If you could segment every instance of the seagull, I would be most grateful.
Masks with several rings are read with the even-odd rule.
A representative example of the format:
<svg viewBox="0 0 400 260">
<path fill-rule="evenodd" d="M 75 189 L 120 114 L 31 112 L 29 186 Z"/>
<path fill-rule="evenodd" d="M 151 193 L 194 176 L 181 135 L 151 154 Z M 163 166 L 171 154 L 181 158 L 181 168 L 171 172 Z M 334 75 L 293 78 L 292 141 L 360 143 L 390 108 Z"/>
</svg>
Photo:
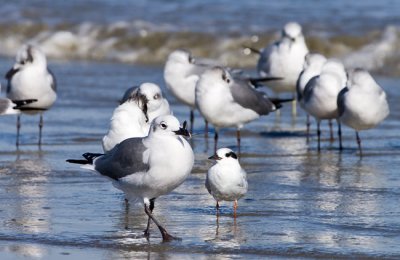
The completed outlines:
<svg viewBox="0 0 400 260">
<path fill-rule="evenodd" d="M 148 82 L 146 82 L 137 87 L 131 87 L 125 92 L 123 97 L 120 102 L 121 104 L 133 96 L 135 96 L 138 90 L 139 94 L 147 98 L 147 112 L 150 123 L 153 119 L 159 116 L 172 114 L 168 100 L 164 97 L 160 87 L 156 84 Z"/>
<path fill-rule="evenodd" d="M 7 72 L 5 77 L 8 81 L 7 93 L 7 97 L 12 100 L 38 100 L 20 108 L 21 111 L 28 114 L 33 114 L 40 113 L 39 130 L 39 138 L 38 145 L 41 145 L 43 121 L 43 112 L 50 108 L 57 98 L 56 89 L 56 81 L 54 75 L 47 67 L 47 63 L 45 55 L 38 47 L 29 44 L 23 46 L 18 52 L 16 58 L 16 62 L 12 68 Z M 20 121 L 20 115 L 17 116 L 17 136 L 16 145 L 19 146 L 19 136 L 21 124 Z"/>
<path fill-rule="evenodd" d="M 234 217 L 236 217 L 236 210 L 238 205 L 237 200 L 244 196 L 246 194 L 248 187 L 246 176 L 246 172 L 240 166 L 237 155 L 230 149 L 226 148 L 220 148 L 214 155 L 208 158 L 217 161 L 208 171 L 205 183 L 205 186 L 210 194 L 212 195 L 217 202 L 216 207 L 218 212 L 219 206 L 219 201 L 234 201 Z"/>
<path fill-rule="evenodd" d="M 133 95 L 123 103 L 117 107 L 114 111 L 110 121 L 110 127 L 108 133 L 104 136 L 102 140 L 102 144 L 104 152 L 107 152 L 114 148 L 116 145 L 126 139 L 134 137 L 143 137 L 147 136 L 149 127 L 147 125 L 149 124 L 149 120 L 147 112 L 147 100 L 145 96 L 142 95 L 141 96 L 137 90 L 134 95 Z"/>
<path fill-rule="evenodd" d="M 99 154 L 87 153 L 83 154 L 84 160 L 78 160 L 70 159 L 66 161 L 72 163 L 83 164 L 82 168 L 93 170 L 107 177 L 112 181 L 114 186 L 124 192 L 129 201 L 141 201 L 144 205 L 144 210 L 148 217 L 148 222 L 145 234 L 148 238 L 151 219 L 156 224 L 160 231 L 164 242 L 179 238 L 176 238 L 169 234 L 166 230 L 155 218 L 152 213 L 155 203 L 155 199 L 160 196 L 169 193 L 183 183 L 190 173 L 194 163 L 194 156 L 193 151 L 190 145 L 182 136 L 191 136 L 186 129 L 186 121 L 181 128 L 179 122 L 173 115 L 164 115 L 156 118 L 152 123 L 150 132 L 147 137 L 139 138 L 130 138 L 123 141 L 108 152 L 104 154 Z"/>
<path fill-rule="evenodd" d="M 333 59 L 329 59 L 322 68 L 321 74 L 310 79 L 306 85 L 303 93 L 304 97 L 303 105 L 306 112 L 315 118 L 317 122 L 318 146 L 318 151 L 320 151 L 320 137 L 321 133 L 320 128 L 320 121 L 326 119 L 338 119 L 337 97 L 340 91 L 345 87 L 346 81 L 346 72 L 343 65 L 340 61 Z M 338 129 L 340 148 L 342 147 L 341 138 L 341 126 L 338 120 Z"/>
<path fill-rule="evenodd" d="M 342 89 L 338 96 L 337 102 L 339 113 L 339 118 L 341 122 L 355 130 L 360 156 L 362 156 L 361 140 L 359 136 L 359 131 L 374 128 L 388 116 L 390 112 L 389 106 L 386 98 L 386 94 L 383 89 L 379 86 L 370 74 L 364 69 L 357 68 L 349 72 L 349 77 L 346 88 Z"/>
<path fill-rule="evenodd" d="M 163 96 L 160 87 L 153 83 L 148 83 L 146 82 L 137 87 L 131 87 L 125 92 L 124 96 L 120 102 L 121 103 L 114 111 L 111 119 L 109 132 L 103 137 L 102 143 L 104 152 L 111 150 L 115 145 L 128 138 L 135 137 L 143 137 L 148 135 L 151 123 L 158 116 L 171 114 L 171 112 L 168 101 Z"/>
<path fill-rule="evenodd" d="M 296 82 L 302 70 L 306 54 L 309 52 L 303 35 L 301 26 L 297 23 L 293 22 L 289 22 L 283 27 L 281 38 L 272 44 L 261 50 L 257 66 L 258 73 L 262 77 L 278 77 L 283 78 L 283 80 L 271 81 L 268 86 L 276 93 L 289 92 L 295 93 L 296 89 Z M 292 108 L 292 114 L 296 116 L 296 103 L 293 99 Z"/>
<path fill-rule="evenodd" d="M 302 72 L 300 74 L 296 84 L 297 101 L 300 103 L 300 107 L 304 109 L 304 104 L 303 93 L 306 85 L 310 79 L 320 74 L 323 66 L 327 60 L 324 56 L 318 53 L 309 53 L 305 56 L 305 60 Z M 309 137 L 310 121 L 310 117 L 307 112 L 307 141 Z"/>
<path fill-rule="evenodd" d="M 189 107 L 190 107 L 190 132 L 193 131 L 195 103 L 195 88 L 196 84 L 199 79 L 201 74 L 206 70 L 213 66 L 209 63 L 198 63 L 193 57 L 189 51 L 178 49 L 169 54 L 164 69 L 164 78 L 166 85 L 168 89 L 177 99 L 179 101 Z M 206 121 L 206 134 L 207 132 L 207 123 Z"/>
<path fill-rule="evenodd" d="M 281 107 L 280 102 L 284 100 L 272 100 L 267 97 L 265 93 L 257 91 L 248 79 L 233 76 L 227 69 L 217 66 L 204 72 L 197 83 L 195 93 L 197 106 L 200 112 L 205 119 L 214 125 L 215 130 L 214 141 L 214 153 L 217 149 L 218 134 L 219 128 L 228 127 L 237 127 L 237 144 L 240 155 L 240 130 L 245 124 L 257 119 L 263 115 L 267 115 L 271 112 L 276 110 Z M 266 81 L 267 77 L 262 79 Z"/>
</svg>

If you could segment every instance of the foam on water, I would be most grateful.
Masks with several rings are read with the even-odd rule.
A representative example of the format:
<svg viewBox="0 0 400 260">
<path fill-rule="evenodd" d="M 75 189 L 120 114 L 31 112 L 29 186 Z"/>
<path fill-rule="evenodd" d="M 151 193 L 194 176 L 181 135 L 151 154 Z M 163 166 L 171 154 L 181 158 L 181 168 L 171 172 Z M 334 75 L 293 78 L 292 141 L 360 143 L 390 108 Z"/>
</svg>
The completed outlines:
<svg viewBox="0 0 400 260">
<path fill-rule="evenodd" d="M 63 59 L 83 59 L 142 64 L 163 64 L 168 54 L 179 47 L 189 49 L 197 56 L 210 57 L 230 66 L 251 67 L 255 66 L 257 59 L 257 55 L 245 55 L 242 46 L 247 45 L 261 48 L 277 39 L 277 33 L 273 31 L 251 34 L 219 34 L 179 30 L 171 26 L 161 26 L 143 21 L 137 20 L 132 22 L 120 21 L 104 25 L 87 22 L 76 25 L 62 24 L 54 27 L 50 27 L 42 24 L 24 23 L 11 24 L 6 27 L 0 27 L 0 54 L 6 56 L 14 56 L 20 46 L 28 41 L 39 45 L 50 58 Z M 377 70 L 382 71 L 388 59 L 393 63 L 400 59 L 399 27 L 390 25 L 381 31 L 375 31 L 356 36 L 340 35 L 329 36 L 324 34 L 306 33 L 308 45 L 312 51 L 320 52 L 329 57 L 336 57 L 342 59 L 348 67 L 363 67 L 369 70 Z M 385 73 L 400 75 L 400 68 L 392 66 L 384 69 Z"/>
</svg>

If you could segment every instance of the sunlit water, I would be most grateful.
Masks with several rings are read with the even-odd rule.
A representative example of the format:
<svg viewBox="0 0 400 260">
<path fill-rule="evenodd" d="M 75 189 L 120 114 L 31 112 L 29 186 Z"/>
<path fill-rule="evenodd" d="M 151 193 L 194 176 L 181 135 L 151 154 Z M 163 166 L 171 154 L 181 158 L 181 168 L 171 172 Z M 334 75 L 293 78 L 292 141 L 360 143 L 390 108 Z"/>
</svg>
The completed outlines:
<svg viewBox="0 0 400 260">
<path fill-rule="evenodd" d="M 153 258 L 185 257 L 206 259 L 216 255 L 222 258 L 308 257 L 339 258 L 400 258 L 400 214 L 399 201 L 400 189 L 399 92 L 398 79 L 377 77 L 378 81 L 387 92 L 392 113 L 378 128 L 361 133 L 365 157 L 359 158 L 354 131 L 344 127 L 344 151 L 339 153 L 337 141 L 330 143 L 327 123 L 323 123 L 323 140 L 321 153 L 317 154 L 315 133 L 307 144 L 305 134 L 305 117 L 302 110 L 296 121 L 291 121 L 290 106 L 283 107 L 280 120 L 273 114 L 247 125 L 243 130 L 241 163 L 248 173 L 249 191 L 239 204 L 237 220 L 233 218 L 232 203 L 223 203 L 219 219 L 215 213 L 215 202 L 204 187 L 205 173 L 212 163 L 206 158 L 213 153 L 212 131 L 208 140 L 204 140 L 203 121 L 197 114 L 194 136 L 191 140 L 196 158 L 194 169 L 187 181 L 173 192 L 156 200 L 155 215 L 173 235 L 181 237 L 182 241 L 162 243 L 160 234 L 153 224 L 149 242 L 142 236 L 148 219 L 140 206 L 132 206 L 126 211 L 123 193 L 113 187 L 108 179 L 65 162 L 69 158 L 79 158 L 83 152 L 101 152 L 101 138 L 106 132 L 112 112 L 124 90 L 132 85 L 147 81 L 155 82 L 163 86 L 162 67 L 148 67 L 109 63 L 59 62 L 50 64 L 59 82 L 59 97 L 54 107 L 45 114 L 43 145 L 40 150 L 37 145 L 38 116 L 22 116 L 21 147 L 15 148 L 15 116 L 0 117 L 0 218 L 2 226 L 0 233 L 0 259 L 9 259 L 26 257 L 52 258 L 72 257 L 76 259 Z M 220 133 L 220 145 L 236 149 L 235 129 L 226 129 Z M 175 114 L 181 122 L 188 119 L 189 111 L 167 94 Z M 13 61 L 2 59 L 0 63 L 0 71 L 6 71 Z"/>
</svg>

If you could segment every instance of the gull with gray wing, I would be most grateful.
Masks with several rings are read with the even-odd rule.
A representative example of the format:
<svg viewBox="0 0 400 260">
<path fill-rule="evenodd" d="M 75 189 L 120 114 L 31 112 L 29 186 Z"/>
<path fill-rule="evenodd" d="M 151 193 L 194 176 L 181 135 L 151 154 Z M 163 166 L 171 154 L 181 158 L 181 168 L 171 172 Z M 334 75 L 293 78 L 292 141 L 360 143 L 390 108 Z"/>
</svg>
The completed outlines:
<svg viewBox="0 0 400 260">
<path fill-rule="evenodd" d="M 339 112 L 339 120 L 356 131 L 356 135 L 360 156 L 362 156 L 361 140 L 359 136 L 359 131 L 370 129 L 375 127 L 385 119 L 389 115 L 390 111 L 385 92 L 377 83 L 369 73 L 369 72 L 363 69 L 358 68 L 349 72 L 349 78 L 347 82 L 347 86 L 339 93 L 337 100 L 337 104 Z"/>
<path fill-rule="evenodd" d="M 12 68 L 7 73 L 5 77 L 8 81 L 7 93 L 7 97 L 12 100 L 36 100 L 36 102 L 29 103 L 20 108 L 23 113 L 30 114 L 40 113 L 39 130 L 39 139 L 38 143 L 40 146 L 42 142 L 43 112 L 49 109 L 56 100 L 57 96 L 56 91 L 56 83 L 55 78 L 47 66 L 47 61 L 45 55 L 38 47 L 29 44 L 22 47 L 18 52 L 16 58 L 16 62 Z M 16 144 L 19 145 L 19 136 L 21 124 L 20 121 L 20 115 L 17 116 L 17 137 Z"/>
<path fill-rule="evenodd" d="M 214 125 L 215 130 L 214 141 L 214 153 L 217 149 L 218 134 L 219 128 L 230 127 L 236 127 L 237 131 L 237 143 L 240 155 L 240 130 L 245 124 L 257 119 L 263 115 L 267 115 L 281 106 L 279 100 L 270 100 L 265 93 L 257 91 L 251 84 L 250 80 L 238 77 L 233 77 L 230 72 L 223 68 L 218 66 L 204 72 L 197 83 L 196 88 L 196 104 L 200 112 L 205 119 Z M 267 80 L 265 77 L 263 80 Z"/>
<path fill-rule="evenodd" d="M 297 23 L 293 22 L 289 22 L 283 28 L 281 37 L 279 40 L 268 46 L 261 51 L 257 66 L 257 69 L 261 77 L 277 77 L 284 78 L 281 80 L 277 80 L 269 82 L 268 86 L 276 93 L 289 92 L 295 93 L 296 89 L 296 82 L 303 68 L 305 56 L 308 52 L 308 49 L 303 35 L 301 26 Z M 296 103 L 294 99 L 293 104 L 292 114 L 296 115 Z"/>
<path fill-rule="evenodd" d="M 186 129 L 186 121 L 181 128 L 179 122 L 173 115 L 159 116 L 153 121 L 148 136 L 143 138 L 130 138 L 123 141 L 108 152 L 104 154 L 99 154 L 87 153 L 83 154 L 84 160 L 77 160 L 71 159 L 66 161 L 72 163 L 83 164 L 82 167 L 96 171 L 112 180 L 114 186 L 124 192 L 126 197 L 130 201 L 141 201 L 144 205 L 144 210 L 148 217 L 148 222 L 145 234 L 148 238 L 151 219 L 156 224 L 160 231 L 164 241 L 169 241 L 176 238 L 170 235 L 155 218 L 152 212 L 154 207 L 155 199 L 160 196 L 169 193 L 183 183 L 190 173 L 194 163 L 194 155 L 191 146 L 182 136 L 189 136 L 189 132 Z"/>
</svg>

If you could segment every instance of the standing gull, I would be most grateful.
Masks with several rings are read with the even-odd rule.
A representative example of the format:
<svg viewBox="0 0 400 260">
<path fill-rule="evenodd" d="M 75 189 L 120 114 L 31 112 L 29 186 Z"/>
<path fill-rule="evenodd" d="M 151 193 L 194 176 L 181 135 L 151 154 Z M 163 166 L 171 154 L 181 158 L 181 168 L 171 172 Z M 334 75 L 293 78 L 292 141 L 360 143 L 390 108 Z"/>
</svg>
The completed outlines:
<svg viewBox="0 0 400 260">
<path fill-rule="evenodd" d="M 310 79 L 307 84 L 304 90 L 304 110 L 316 119 L 317 123 L 318 145 L 318 151 L 320 151 L 320 135 L 321 137 L 320 124 L 321 120 L 329 119 L 338 119 L 338 115 L 337 98 L 340 91 L 345 87 L 346 77 L 346 73 L 343 64 L 337 60 L 331 59 L 326 62 L 321 70 L 321 74 Z M 342 145 L 341 138 L 341 128 L 339 120 L 338 123 L 339 144 L 341 149 Z"/>
<path fill-rule="evenodd" d="M 246 172 L 240 166 L 237 155 L 231 150 L 227 148 L 221 148 L 215 153 L 216 154 L 208 158 L 215 160 L 216 164 L 211 167 L 208 171 L 205 183 L 205 185 L 209 193 L 213 196 L 216 201 L 216 208 L 219 209 L 219 201 L 234 201 L 234 217 L 236 217 L 236 210 L 238 205 L 237 200 L 244 196 L 246 194 L 248 187 L 246 176 Z"/>
<path fill-rule="evenodd" d="M 303 68 L 305 56 L 308 52 L 304 37 L 302 33 L 302 28 L 298 23 L 290 22 L 284 26 L 281 37 L 278 41 L 268 46 L 261 51 L 257 66 L 257 69 L 261 77 L 279 77 L 284 79 L 269 82 L 268 86 L 276 93 L 289 92 L 295 93 L 297 80 Z M 294 99 L 292 106 L 292 114 L 296 116 L 296 103 Z"/>
<path fill-rule="evenodd" d="M 57 98 L 56 89 L 56 82 L 54 76 L 48 68 L 46 58 L 43 52 L 38 48 L 32 45 L 25 45 L 18 51 L 16 58 L 16 62 L 12 68 L 7 73 L 5 77 L 8 81 L 7 93 L 7 97 L 12 100 L 27 100 L 31 99 L 38 100 L 20 108 L 23 113 L 32 114 L 40 113 L 39 130 L 39 138 L 38 145 L 41 145 L 42 141 L 43 113 L 45 111 L 51 107 Z M 19 136 L 21 124 L 20 119 L 20 115 L 17 116 L 17 137 L 16 144 L 19 145 Z"/>
<path fill-rule="evenodd" d="M 201 74 L 206 70 L 213 66 L 209 64 L 197 63 L 192 56 L 190 52 L 183 50 L 178 49 L 170 53 L 167 59 L 164 70 L 164 78 L 167 87 L 176 98 L 182 103 L 190 107 L 190 133 L 193 129 L 194 118 L 195 102 L 195 86 Z M 206 129 L 207 127 L 207 121 L 206 123 Z"/>
<path fill-rule="evenodd" d="M 337 101 L 340 119 L 344 124 L 352 128 L 356 131 L 356 135 L 360 156 L 362 156 L 361 140 L 358 131 L 374 128 L 388 116 L 390 111 L 388 103 L 386 98 L 386 94 L 367 71 L 363 69 L 355 69 L 349 73 L 349 78 L 346 87 L 339 93 Z"/>
<path fill-rule="evenodd" d="M 190 173 L 194 163 L 194 155 L 191 146 L 182 136 L 189 136 L 189 132 L 186 129 L 186 122 L 180 127 L 179 122 L 174 116 L 170 115 L 157 117 L 152 123 L 151 128 L 148 136 L 143 138 L 130 138 L 125 140 L 105 154 L 97 154 L 87 153 L 83 154 L 84 160 L 68 160 L 66 162 L 82 164 L 84 168 L 90 169 L 96 171 L 112 180 L 115 187 L 123 191 L 129 201 L 136 201 L 141 200 L 144 204 L 144 210 L 148 217 L 148 224 L 144 235 L 149 236 L 150 219 L 156 224 L 160 231 L 164 241 L 169 241 L 176 238 L 170 235 L 155 218 L 152 213 L 155 203 L 155 199 L 160 196 L 169 193 L 183 183 Z"/>
<path fill-rule="evenodd" d="M 263 115 L 267 115 L 280 107 L 279 101 L 271 101 L 265 94 L 254 89 L 251 84 L 250 80 L 238 77 L 233 77 L 226 69 L 217 66 L 204 72 L 201 76 L 196 86 L 196 103 L 202 116 L 208 121 L 213 124 L 215 128 L 214 143 L 214 153 L 217 149 L 218 134 L 219 128 L 228 127 L 237 127 L 237 144 L 240 155 L 240 130 L 245 124 L 257 119 Z"/>
<path fill-rule="evenodd" d="M 303 93 L 306 86 L 310 79 L 320 74 L 323 66 L 327 60 L 323 55 L 316 53 L 308 53 L 305 57 L 304 67 L 298 78 L 296 86 L 297 98 L 298 103 L 299 101 L 300 107 L 304 109 L 304 100 Z M 309 137 L 310 125 L 310 117 L 307 112 L 307 139 L 307 141 Z"/>
</svg>

